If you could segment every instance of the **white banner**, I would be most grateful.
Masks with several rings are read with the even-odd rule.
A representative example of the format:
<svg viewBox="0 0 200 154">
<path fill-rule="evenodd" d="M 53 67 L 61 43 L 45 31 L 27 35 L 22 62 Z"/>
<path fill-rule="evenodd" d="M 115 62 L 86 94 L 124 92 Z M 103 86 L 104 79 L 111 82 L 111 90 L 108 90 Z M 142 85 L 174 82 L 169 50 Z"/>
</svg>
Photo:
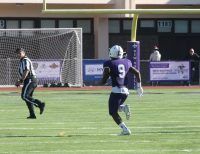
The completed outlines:
<svg viewBox="0 0 200 154">
<path fill-rule="evenodd" d="M 188 61 L 164 61 L 160 62 L 150 62 L 150 66 L 149 64 L 150 70 L 150 80 L 153 81 L 175 81 L 182 80 L 180 81 L 186 80 L 190 80 L 190 62 Z"/>
<path fill-rule="evenodd" d="M 40 78 L 45 79 L 59 79 L 60 77 L 61 69 L 61 65 L 60 63 L 62 62 L 58 61 L 33 61 L 33 65 L 36 73 L 37 78 L 40 79 Z"/>
<path fill-rule="evenodd" d="M 103 64 L 86 64 L 85 67 L 85 74 L 88 75 L 102 75 L 103 73 Z"/>
</svg>

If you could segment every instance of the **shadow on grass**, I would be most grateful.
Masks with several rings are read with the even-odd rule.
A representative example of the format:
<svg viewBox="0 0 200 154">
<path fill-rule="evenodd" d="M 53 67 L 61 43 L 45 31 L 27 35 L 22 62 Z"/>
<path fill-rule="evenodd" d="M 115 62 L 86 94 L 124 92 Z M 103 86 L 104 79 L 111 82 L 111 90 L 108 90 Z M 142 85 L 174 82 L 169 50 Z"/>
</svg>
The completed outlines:
<svg viewBox="0 0 200 154">
<path fill-rule="evenodd" d="M 54 135 L 56 136 L 44 135 L 34 135 L 36 136 L 32 135 L 0 135 L 0 138 L 53 138 L 58 137 L 62 137 L 64 136 Z"/>
<path fill-rule="evenodd" d="M 19 92 L 11 92 L 7 93 L 0 93 L 0 96 L 20 96 L 22 94 Z"/>
</svg>

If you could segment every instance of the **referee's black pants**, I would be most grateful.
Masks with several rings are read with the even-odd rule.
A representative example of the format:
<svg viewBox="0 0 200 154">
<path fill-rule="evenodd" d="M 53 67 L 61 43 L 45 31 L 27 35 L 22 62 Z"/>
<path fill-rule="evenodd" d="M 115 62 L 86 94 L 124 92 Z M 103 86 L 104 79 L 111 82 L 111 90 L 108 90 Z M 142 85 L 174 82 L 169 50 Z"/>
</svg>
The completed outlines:
<svg viewBox="0 0 200 154">
<path fill-rule="evenodd" d="M 29 111 L 30 115 L 31 116 L 35 116 L 34 110 L 33 106 L 40 107 L 42 102 L 40 100 L 36 99 L 35 99 L 31 96 L 33 96 L 33 93 L 35 89 L 37 86 L 37 79 L 35 78 L 31 78 L 33 79 L 26 79 L 24 82 L 24 84 L 22 89 L 21 98 L 25 101 Z"/>
</svg>

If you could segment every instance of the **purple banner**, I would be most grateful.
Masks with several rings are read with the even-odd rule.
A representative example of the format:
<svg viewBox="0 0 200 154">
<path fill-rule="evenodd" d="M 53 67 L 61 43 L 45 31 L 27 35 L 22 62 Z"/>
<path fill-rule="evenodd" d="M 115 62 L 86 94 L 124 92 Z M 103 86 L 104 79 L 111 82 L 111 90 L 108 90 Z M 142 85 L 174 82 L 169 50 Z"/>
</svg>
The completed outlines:
<svg viewBox="0 0 200 154">
<path fill-rule="evenodd" d="M 130 61 L 131 59 L 131 61 L 133 65 L 133 67 L 138 68 L 136 69 L 140 70 L 140 43 L 139 41 L 131 42 L 133 41 L 128 41 L 127 44 L 127 57 Z M 135 75 L 133 79 L 133 75 L 131 74 L 130 74 L 128 76 L 128 88 L 131 89 L 136 89 L 136 80 Z"/>
</svg>

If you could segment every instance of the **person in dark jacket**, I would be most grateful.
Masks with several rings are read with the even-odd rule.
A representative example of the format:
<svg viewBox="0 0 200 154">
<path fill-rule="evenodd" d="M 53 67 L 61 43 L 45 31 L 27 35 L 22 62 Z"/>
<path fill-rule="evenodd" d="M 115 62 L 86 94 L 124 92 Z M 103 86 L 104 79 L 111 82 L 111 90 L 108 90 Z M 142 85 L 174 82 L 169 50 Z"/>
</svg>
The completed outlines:
<svg viewBox="0 0 200 154">
<path fill-rule="evenodd" d="M 200 56 L 196 53 L 195 52 L 193 48 L 190 48 L 190 49 L 187 56 L 186 56 L 185 60 L 189 60 L 191 62 L 190 65 L 190 75 L 191 79 L 188 83 L 189 86 L 192 82 L 195 82 L 198 77 L 199 72 L 199 68 Z"/>
</svg>

